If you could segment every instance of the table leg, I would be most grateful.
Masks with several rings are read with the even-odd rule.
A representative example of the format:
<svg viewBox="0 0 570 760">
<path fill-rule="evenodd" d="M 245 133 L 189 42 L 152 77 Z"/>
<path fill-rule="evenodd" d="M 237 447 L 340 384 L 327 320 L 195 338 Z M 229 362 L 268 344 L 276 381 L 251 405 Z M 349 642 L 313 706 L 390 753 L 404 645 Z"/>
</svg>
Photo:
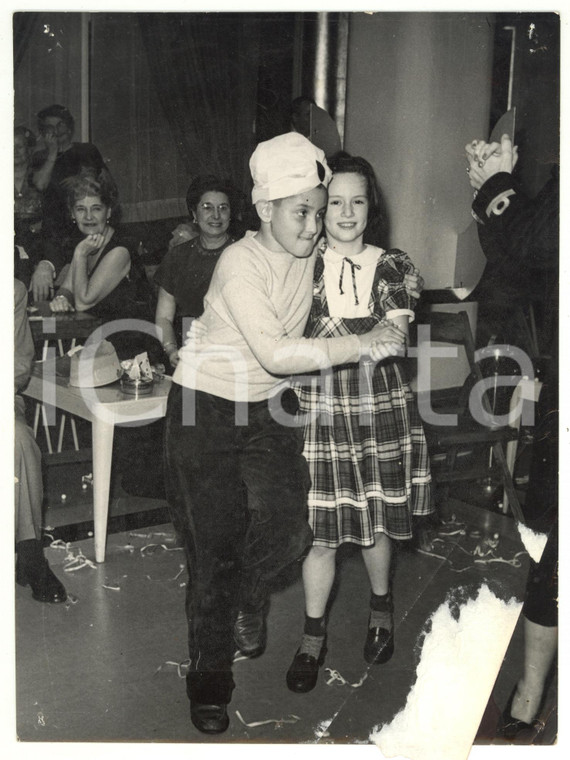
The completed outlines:
<svg viewBox="0 0 570 760">
<path fill-rule="evenodd" d="M 105 561 L 105 554 L 110 486 L 112 453 L 114 432 L 114 425 L 95 416 L 92 422 L 93 470 L 94 527 L 94 535 L 95 557 L 96 561 L 101 563 Z"/>
</svg>

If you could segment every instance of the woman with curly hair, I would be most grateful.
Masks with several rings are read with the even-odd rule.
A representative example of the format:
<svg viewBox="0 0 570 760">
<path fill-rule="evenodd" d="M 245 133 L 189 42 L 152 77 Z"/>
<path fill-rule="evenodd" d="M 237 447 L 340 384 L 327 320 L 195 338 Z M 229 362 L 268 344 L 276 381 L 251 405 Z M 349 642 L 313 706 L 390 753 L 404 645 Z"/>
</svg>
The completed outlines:
<svg viewBox="0 0 570 760">
<path fill-rule="evenodd" d="M 129 250 L 127 241 L 120 238 L 115 229 L 119 208 L 117 188 L 109 172 L 104 169 L 97 174 L 88 169 L 65 181 L 69 211 L 73 221 L 82 236 L 75 246 L 69 270 L 50 305 L 53 312 L 89 311 L 102 319 L 103 323 L 121 319 L 142 319 L 152 322 L 151 290 L 141 261 L 137 252 Z M 136 352 L 149 349 L 153 342 L 160 348 L 156 339 L 149 341 L 150 336 L 135 330 L 114 333 L 108 337 L 114 345 L 120 358 L 131 358 Z"/>
</svg>

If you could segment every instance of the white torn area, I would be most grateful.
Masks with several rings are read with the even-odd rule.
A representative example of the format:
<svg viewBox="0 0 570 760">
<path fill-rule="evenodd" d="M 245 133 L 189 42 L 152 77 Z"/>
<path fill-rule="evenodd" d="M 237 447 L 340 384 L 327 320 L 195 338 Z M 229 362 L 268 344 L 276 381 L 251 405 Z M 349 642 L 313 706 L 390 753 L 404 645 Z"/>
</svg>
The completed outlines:
<svg viewBox="0 0 570 760">
<path fill-rule="evenodd" d="M 539 562 L 548 538 L 548 534 L 541 533 L 537 533 L 533 531 L 521 522 L 517 522 L 517 527 L 523 544 L 530 557 L 537 563 Z"/>
<path fill-rule="evenodd" d="M 395 717 L 391 723 L 375 729 L 370 738 L 386 757 L 402 756 L 411 760 L 465 760 L 468 756 L 521 609 L 521 603 L 513 600 L 506 604 L 498 598 L 483 584 L 476 599 L 470 600 L 461 608 L 458 621 L 453 618 L 448 601 L 441 605 L 431 617 L 431 630 L 424 639 L 417 671 L 417 678 L 409 693 L 406 705 Z"/>
</svg>

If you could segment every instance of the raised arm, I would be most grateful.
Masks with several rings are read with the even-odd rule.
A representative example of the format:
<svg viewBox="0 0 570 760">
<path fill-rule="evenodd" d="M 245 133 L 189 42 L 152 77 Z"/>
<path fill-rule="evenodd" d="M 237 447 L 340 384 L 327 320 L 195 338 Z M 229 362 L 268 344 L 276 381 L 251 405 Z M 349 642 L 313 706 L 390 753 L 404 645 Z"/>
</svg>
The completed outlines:
<svg viewBox="0 0 570 760">
<path fill-rule="evenodd" d="M 525 266 L 555 266 L 558 250 L 559 190 L 557 171 L 535 198 L 529 198 L 518 186 L 511 175 L 516 162 L 516 156 L 509 135 L 503 135 L 500 145 L 481 143 L 479 156 L 484 166 L 474 165 L 474 158 L 468 158 L 470 164 L 469 169 L 470 182 L 477 190 L 472 206 L 473 214 L 479 225 L 479 237 L 485 254 L 489 260 L 506 255 L 515 263 Z"/>
<path fill-rule="evenodd" d="M 175 367 L 179 361 L 176 337 L 173 325 L 176 309 L 176 302 L 174 296 L 166 291 L 163 287 L 159 287 L 157 303 L 155 315 L 155 322 L 158 327 L 162 329 L 162 344 L 172 366 Z"/>
<path fill-rule="evenodd" d="M 76 247 L 71 267 L 72 281 L 72 290 L 75 300 L 75 307 L 77 311 L 84 311 L 90 309 L 116 288 L 121 281 L 130 271 L 131 263 L 129 252 L 125 247 L 120 246 L 109 251 L 91 276 L 88 276 L 88 256 L 101 245 L 100 235 L 89 236 L 80 242 Z"/>
</svg>

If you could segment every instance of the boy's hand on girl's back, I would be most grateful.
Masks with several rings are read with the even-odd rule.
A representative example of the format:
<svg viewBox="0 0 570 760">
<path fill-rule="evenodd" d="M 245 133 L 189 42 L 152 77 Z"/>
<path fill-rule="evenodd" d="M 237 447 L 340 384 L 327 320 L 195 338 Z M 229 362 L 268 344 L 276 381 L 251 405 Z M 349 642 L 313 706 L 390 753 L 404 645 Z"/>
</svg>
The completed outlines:
<svg viewBox="0 0 570 760">
<path fill-rule="evenodd" d="M 424 288 L 425 282 L 417 270 L 406 273 L 404 276 L 404 286 L 410 297 L 419 299 Z"/>
</svg>

